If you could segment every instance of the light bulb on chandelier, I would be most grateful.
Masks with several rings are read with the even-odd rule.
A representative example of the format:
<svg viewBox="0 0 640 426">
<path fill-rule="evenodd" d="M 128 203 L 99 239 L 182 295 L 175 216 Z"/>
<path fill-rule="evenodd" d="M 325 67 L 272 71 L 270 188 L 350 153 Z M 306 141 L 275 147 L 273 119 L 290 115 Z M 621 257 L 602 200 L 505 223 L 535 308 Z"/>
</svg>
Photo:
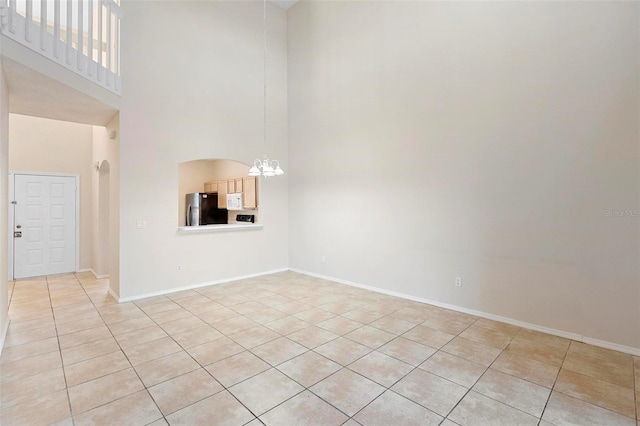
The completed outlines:
<svg viewBox="0 0 640 426">
<path fill-rule="evenodd" d="M 266 177 L 279 176 L 284 174 L 284 172 L 280 166 L 278 160 L 270 160 L 266 158 L 261 161 L 257 159 L 254 161 L 254 165 L 250 168 L 249 172 L 249 176 L 259 176 L 261 175 Z"/>
<path fill-rule="evenodd" d="M 267 48 L 266 21 L 266 0 L 263 0 L 263 38 L 264 42 L 263 47 L 263 99 L 264 103 L 263 116 L 263 148 L 265 153 L 263 160 L 255 159 L 253 165 L 249 170 L 248 176 L 262 176 L 266 177 L 279 176 L 284 174 L 283 170 L 280 166 L 278 160 L 269 160 L 266 154 L 267 128 L 267 91 L 266 70 Z"/>
</svg>

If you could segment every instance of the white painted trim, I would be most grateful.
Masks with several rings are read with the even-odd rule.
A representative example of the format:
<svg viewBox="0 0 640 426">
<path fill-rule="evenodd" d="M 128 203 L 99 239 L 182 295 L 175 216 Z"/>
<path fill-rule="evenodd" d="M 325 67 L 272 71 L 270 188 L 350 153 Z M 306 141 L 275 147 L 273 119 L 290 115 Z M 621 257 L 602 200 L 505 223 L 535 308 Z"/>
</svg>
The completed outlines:
<svg viewBox="0 0 640 426">
<path fill-rule="evenodd" d="M 569 339 L 633 355 L 640 356 L 640 348 L 636 348 L 596 339 L 574 333 L 542 326 L 521 321 L 484 312 L 417 297 L 401 293 L 378 288 L 311 272 L 289 267 L 290 271 L 307 275 L 351 286 L 418 302 L 440 307 L 468 314 L 509 324 L 528 329 Z"/>
<path fill-rule="evenodd" d="M 262 224 L 250 224 L 220 224 L 216 225 L 194 226 L 190 226 L 178 227 L 177 233 L 180 234 L 198 233 L 205 232 L 219 232 L 234 231 L 255 230 L 264 229 Z"/>
<path fill-rule="evenodd" d="M 80 266 L 79 262 L 80 254 L 80 195 L 81 191 L 80 184 L 80 175 L 75 175 L 76 187 L 76 198 L 75 202 L 76 206 L 75 219 L 76 227 L 75 234 L 76 238 L 75 249 L 75 256 L 76 260 L 75 269 L 78 270 Z"/>
<path fill-rule="evenodd" d="M 173 288 L 156 292 L 122 298 L 116 297 L 114 291 L 113 293 L 110 288 L 109 291 L 116 299 L 120 303 L 128 302 L 152 297 L 175 293 L 182 291 L 222 284 L 235 281 L 258 277 L 260 276 L 289 271 L 289 268 L 283 268 L 265 271 L 257 273 L 222 279 L 214 281 L 206 282 L 180 287 Z"/>
<path fill-rule="evenodd" d="M 76 226 L 75 233 L 76 238 L 75 247 L 75 271 L 79 271 L 80 231 L 80 174 L 75 174 L 44 172 L 14 171 L 9 171 L 9 189 L 8 193 L 9 197 L 8 228 L 8 232 L 7 237 L 9 238 L 8 249 L 8 280 L 14 281 L 14 257 L 13 234 L 15 214 L 15 207 L 10 207 L 15 205 L 9 203 L 14 200 L 15 194 L 15 175 L 21 175 L 51 176 L 58 177 L 71 177 L 75 178 L 76 190 L 75 199 L 76 209 L 75 216 L 76 218 L 75 222 Z"/>
<path fill-rule="evenodd" d="M 108 293 L 113 297 L 116 302 L 121 303 L 123 302 L 115 292 L 109 287 L 108 288 Z"/>
<path fill-rule="evenodd" d="M 582 342 L 584 343 L 609 349 L 620 352 L 628 353 L 636 356 L 640 356 L 640 348 L 635 348 L 606 341 L 601 340 L 592 338 L 583 335 Z"/>
<path fill-rule="evenodd" d="M 9 171 L 9 174 L 18 175 L 34 175 L 43 176 L 66 177 L 79 177 L 79 175 L 77 174 L 60 173 L 50 172 L 28 171 Z"/>
<path fill-rule="evenodd" d="M 1 356 L 2 352 L 6 338 L 7 335 L 10 322 L 10 318 L 7 317 L 7 320 L 1 332 L 0 339 L 0 354 Z"/>
<path fill-rule="evenodd" d="M 7 232 L 8 244 L 8 259 L 7 278 L 9 281 L 13 281 L 13 269 L 14 247 L 12 235 L 13 235 L 15 210 L 15 205 L 11 203 L 14 199 L 15 193 L 15 180 L 13 172 L 9 172 L 8 181 L 8 220 L 7 224 L 8 228 Z"/>
<path fill-rule="evenodd" d="M 96 18 L 101 21 L 103 15 L 107 20 L 107 38 L 103 40 L 101 34 L 100 43 L 106 43 L 107 49 L 103 50 L 101 46 L 97 49 L 102 53 L 106 53 L 107 57 L 106 65 L 101 59 L 103 54 L 98 55 L 99 61 L 94 61 L 91 55 L 87 56 L 83 53 L 82 42 L 78 48 L 72 46 L 71 40 L 62 41 L 58 39 L 64 29 L 58 23 L 53 30 L 53 34 L 48 32 L 46 27 L 41 26 L 41 23 L 33 20 L 31 15 L 23 16 L 9 4 L 5 0 L 0 15 L 0 34 L 28 49 L 46 58 L 103 88 L 121 95 L 121 79 L 119 66 L 120 50 L 120 35 L 119 30 L 123 13 L 122 8 L 112 0 L 101 0 L 96 7 L 91 10 L 95 16 L 89 18 L 90 23 Z M 73 10 L 68 10 L 68 19 L 71 19 L 71 13 L 83 15 L 82 3 L 80 1 Z M 110 68 L 110 56 L 115 53 L 115 73 Z M 67 28 L 67 35 L 71 34 L 71 30 Z M 110 24 L 114 20 L 113 31 Z M 106 12 L 102 14 L 104 5 Z M 84 29 L 80 25 L 80 33 Z M 55 9 L 49 13 L 56 13 Z"/>
<path fill-rule="evenodd" d="M 93 274 L 96 279 L 102 279 L 109 278 L 109 274 L 104 274 L 100 275 L 96 273 L 93 269 L 89 269 L 86 271 L 90 271 Z"/>
</svg>

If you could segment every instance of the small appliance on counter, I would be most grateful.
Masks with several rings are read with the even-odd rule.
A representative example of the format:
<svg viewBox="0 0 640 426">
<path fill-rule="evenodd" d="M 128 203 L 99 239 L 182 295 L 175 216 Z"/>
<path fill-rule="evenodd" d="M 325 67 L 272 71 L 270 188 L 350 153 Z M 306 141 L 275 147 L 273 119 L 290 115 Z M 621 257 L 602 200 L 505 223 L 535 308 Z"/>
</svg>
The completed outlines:
<svg viewBox="0 0 640 426">
<path fill-rule="evenodd" d="M 236 221 L 239 222 L 245 222 L 254 223 L 255 221 L 255 215 L 246 215 L 238 214 L 240 215 L 236 215 Z"/>
<path fill-rule="evenodd" d="M 233 193 L 231 194 L 227 194 L 227 207 L 226 205 L 227 210 L 243 210 L 243 201 L 242 194 L 240 193 Z"/>
<path fill-rule="evenodd" d="M 185 213 L 186 215 L 186 226 L 201 226 L 215 224 L 228 224 L 228 214 L 227 209 L 222 208 L 218 208 L 218 193 L 192 193 L 186 195 Z"/>
</svg>

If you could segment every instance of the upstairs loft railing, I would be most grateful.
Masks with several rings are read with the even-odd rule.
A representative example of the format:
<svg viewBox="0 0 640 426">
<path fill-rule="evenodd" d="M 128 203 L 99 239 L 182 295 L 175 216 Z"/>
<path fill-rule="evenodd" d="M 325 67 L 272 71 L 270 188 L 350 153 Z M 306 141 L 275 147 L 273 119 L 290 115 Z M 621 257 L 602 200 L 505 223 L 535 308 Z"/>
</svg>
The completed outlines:
<svg viewBox="0 0 640 426">
<path fill-rule="evenodd" d="M 0 0 L 0 29 L 2 34 L 115 93 L 121 94 L 120 54 L 120 28 L 123 10 L 115 0 Z"/>
</svg>

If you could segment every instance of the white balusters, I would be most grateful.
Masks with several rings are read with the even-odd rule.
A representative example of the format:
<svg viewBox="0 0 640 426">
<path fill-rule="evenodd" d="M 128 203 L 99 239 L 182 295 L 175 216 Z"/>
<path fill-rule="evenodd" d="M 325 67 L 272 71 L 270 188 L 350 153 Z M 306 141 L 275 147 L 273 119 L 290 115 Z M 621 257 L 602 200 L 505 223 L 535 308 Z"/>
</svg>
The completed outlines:
<svg viewBox="0 0 640 426">
<path fill-rule="evenodd" d="M 33 5 L 32 1 L 27 1 L 26 4 L 25 28 L 25 32 L 24 36 L 26 41 L 30 42 L 31 40 L 31 28 L 33 21 Z"/>
<path fill-rule="evenodd" d="M 83 49 L 84 29 L 83 31 L 84 17 L 84 8 L 83 8 L 85 0 L 78 0 L 78 21 L 77 28 L 78 26 L 77 47 L 77 69 L 81 72 L 82 68 L 84 56 Z"/>
<path fill-rule="evenodd" d="M 16 0 L 9 0 L 8 21 L 8 29 L 11 34 L 15 33 L 14 20 L 14 15 L 13 11 L 17 10 L 16 9 Z"/>
<path fill-rule="evenodd" d="M 5 35 L 77 73 L 118 94 L 120 90 L 120 23 L 122 16 L 122 10 L 118 4 L 112 0 L 0 0 L 2 19 L 1 31 Z"/>
<path fill-rule="evenodd" d="M 73 0 L 66 0 L 66 45 L 66 64 L 71 66 L 71 54 L 73 37 L 72 30 L 72 22 Z M 27 0 L 28 4 L 31 1 Z"/>
<path fill-rule="evenodd" d="M 103 11 L 104 7 L 102 3 L 102 0 L 98 0 L 98 44 L 99 46 L 97 62 L 98 65 L 97 70 L 97 77 L 98 81 L 102 81 L 103 57 Z"/>
<path fill-rule="evenodd" d="M 44 51 L 47 50 L 47 25 L 48 21 L 47 16 L 47 0 L 41 0 L 40 5 L 41 3 L 40 16 L 41 16 L 40 23 L 40 49 Z"/>
<path fill-rule="evenodd" d="M 60 54 L 59 50 L 60 36 L 60 0 L 54 0 L 54 16 L 53 39 L 53 52 L 55 59 L 59 58 Z"/>
<path fill-rule="evenodd" d="M 91 65 L 93 61 L 93 51 L 94 29 L 93 25 L 94 17 L 94 0 L 88 0 L 88 26 L 87 33 L 88 35 L 87 52 L 88 59 L 87 74 L 90 78 L 92 75 L 92 69 Z"/>
<path fill-rule="evenodd" d="M 118 76 L 120 76 L 120 27 L 121 9 L 116 10 L 115 29 L 114 45 L 115 55 L 115 65 L 112 71 L 115 75 L 115 86 L 116 90 L 120 91 Z"/>
<path fill-rule="evenodd" d="M 107 26 L 106 33 L 106 37 L 107 41 L 106 46 L 106 66 L 107 70 L 111 71 L 111 66 L 112 44 L 112 36 L 111 32 L 112 16 L 111 2 L 105 2 L 107 9 L 107 18 L 106 22 Z M 110 87 L 110 80 L 108 77 L 106 80 L 106 85 Z"/>
</svg>

